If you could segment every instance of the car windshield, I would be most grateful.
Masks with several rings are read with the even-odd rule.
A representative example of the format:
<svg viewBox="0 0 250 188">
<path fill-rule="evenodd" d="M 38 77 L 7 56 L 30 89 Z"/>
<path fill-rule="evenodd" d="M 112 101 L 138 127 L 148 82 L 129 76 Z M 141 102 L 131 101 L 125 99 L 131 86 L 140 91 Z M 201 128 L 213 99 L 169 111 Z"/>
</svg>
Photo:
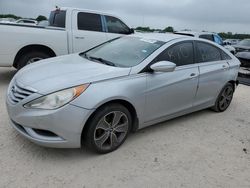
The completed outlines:
<svg viewBox="0 0 250 188">
<path fill-rule="evenodd" d="M 248 40 L 242 40 L 242 41 L 237 44 L 239 45 L 246 46 L 250 46 L 250 39 L 246 39 Z"/>
<path fill-rule="evenodd" d="M 82 56 L 90 60 L 96 61 L 113 66 L 120 67 L 131 67 L 135 66 L 139 64 L 150 55 L 164 44 L 165 44 L 165 42 L 137 37 L 133 37 L 129 36 L 130 37 L 124 37 L 113 40 L 103 44 L 103 45 L 97 47 L 86 52 L 86 53 L 82 54 Z"/>
</svg>

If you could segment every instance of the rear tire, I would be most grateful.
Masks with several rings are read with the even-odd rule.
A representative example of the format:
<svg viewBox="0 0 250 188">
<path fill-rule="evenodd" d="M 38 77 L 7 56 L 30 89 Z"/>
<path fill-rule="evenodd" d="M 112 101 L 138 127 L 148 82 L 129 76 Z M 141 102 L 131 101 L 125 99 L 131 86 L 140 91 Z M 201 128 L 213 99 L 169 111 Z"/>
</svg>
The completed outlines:
<svg viewBox="0 0 250 188">
<path fill-rule="evenodd" d="M 227 109 L 230 105 L 233 98 L 234 90 L 234 88 L 233 84 L 229 83 L 227 83 L 223 88 L 220 93 L 216 101 L 214 106 L 211 109 L 216 112 L 223 112 L 227 110 Z"/>
<path fill-rule="evenodd" d="M 99 153 L 103 154 L 111 152 L 117 149 L 123 144 L 127 137 L 130 131 L 132 124 L 132 118 L 130 113 L 127 108 L 122 105 L 118 104 L 110 104 L 102 107 L 96 111 L 94 115 L 88 123 L 86 129 L 84 129 L 83 138 L 83 144 L 93 151 Z"/>
<path fill-rule="evenodd" d="M 17 69 L 19 70 L 25 66 L 32 63 L 36 62 L 43 59 L 50 58 L 51 56 L 43 52 L 36 51 L 33 51 L 26 53 L 21 56 L 17 64 Z"/>
</svg>

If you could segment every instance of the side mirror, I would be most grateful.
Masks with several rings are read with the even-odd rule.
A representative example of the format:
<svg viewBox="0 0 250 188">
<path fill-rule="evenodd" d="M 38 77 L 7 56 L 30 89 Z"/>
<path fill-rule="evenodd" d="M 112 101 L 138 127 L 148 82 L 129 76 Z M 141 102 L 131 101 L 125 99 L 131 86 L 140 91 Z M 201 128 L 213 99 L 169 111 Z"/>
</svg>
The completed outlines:
<svg viewBox="0 0 250 188">
<path fill-rule="evenodd" d="M 151 69 L 156 72 L 173 72 L 175 70 L 176 66 L 176 64 L 168 61 L 162 61 L 158 62 L 150 66 Z"/>
<path fill-rule="evenodd" d="M 134 34 L 135 32 L 133 28 L 130 28 L 129 32 L 130 30 L 130 34 Z"/>
</svg>

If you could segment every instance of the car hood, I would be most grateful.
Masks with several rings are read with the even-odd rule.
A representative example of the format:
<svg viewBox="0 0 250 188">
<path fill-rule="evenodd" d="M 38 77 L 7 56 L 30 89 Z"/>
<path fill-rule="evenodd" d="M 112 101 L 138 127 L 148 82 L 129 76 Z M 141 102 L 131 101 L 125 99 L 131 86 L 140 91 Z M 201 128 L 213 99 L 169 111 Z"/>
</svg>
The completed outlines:
<svg viewBox="0 0 250 188">
<path fill-rule="evenodd" d="M 250 60 L 250 52 L 240 52 L 235 55 L 238 59 L 239 58 L 247 60 Z"/>
<path fill-rule="evenodd" d="M 78 54 L 73 54 L 71 55 L 63 56 L 40 61 L 36 63 L 27 66 L 22 69 L 16 74 L 15 79 L 14 77 L 16 83 L 25 88 L 31 88 L 35 90 L 41 94 L 46 94 L 66 88 L 72 87 L 83 84 L 87 83 L 91 83 L 105 80 L 115 78 L 129 75 L 131 68 L 122 68 L 110 66 L 96 62 L 90 61 L 82 57 Z"/>
</svg>

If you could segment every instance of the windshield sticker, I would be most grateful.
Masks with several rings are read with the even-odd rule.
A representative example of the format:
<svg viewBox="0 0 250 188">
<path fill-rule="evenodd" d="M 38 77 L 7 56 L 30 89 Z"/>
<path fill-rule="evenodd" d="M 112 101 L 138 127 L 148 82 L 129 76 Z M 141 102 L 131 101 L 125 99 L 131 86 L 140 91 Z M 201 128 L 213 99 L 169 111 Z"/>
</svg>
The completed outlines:
<svg viewBox="0 0 250 188">
<path fill-rule="evenodd" d="M 143 38 L 139 39 L 144 42 L 146 42 L 152 44 L 156 43 L 157 41 L 158 40 L 147 39 Z"/>
</svg>

